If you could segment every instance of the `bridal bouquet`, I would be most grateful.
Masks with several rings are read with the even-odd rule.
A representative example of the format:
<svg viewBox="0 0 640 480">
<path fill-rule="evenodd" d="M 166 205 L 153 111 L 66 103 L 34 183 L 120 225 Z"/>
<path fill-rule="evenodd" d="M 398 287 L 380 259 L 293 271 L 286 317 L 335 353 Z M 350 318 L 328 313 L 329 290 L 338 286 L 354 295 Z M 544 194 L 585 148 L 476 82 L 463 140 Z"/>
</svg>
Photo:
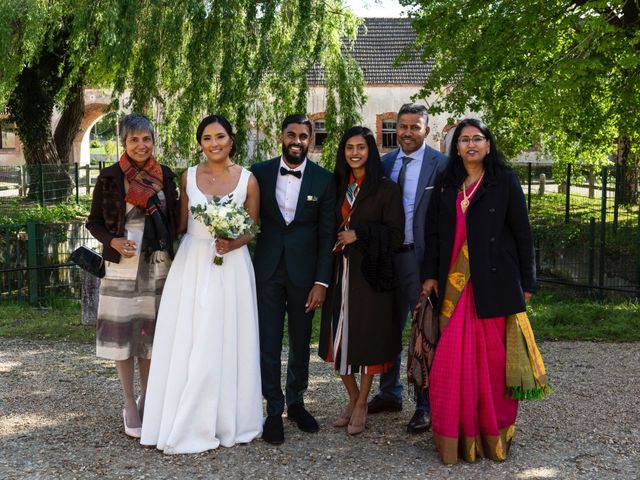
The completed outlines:
<svg viewBox="0 0 640 480">
<path fill-rule="evenodd" d="M 206 225 L 210 233 L 216 238 L 235 239 L 243 235 L 254 235 L 258 233 L 259 227 L 254 222 L 244 207 L 235 203 L 231 195 L 224 200 L 218 197 L 214 197 L 211 203 L 205 206 L 201 205 L 192 206 L 191 211 L 195 219 L 199 220 Z M 213 263 L 217 265 L 222 265 L 223 261 L 223 256 L 214 255 Z"/>
</svg>

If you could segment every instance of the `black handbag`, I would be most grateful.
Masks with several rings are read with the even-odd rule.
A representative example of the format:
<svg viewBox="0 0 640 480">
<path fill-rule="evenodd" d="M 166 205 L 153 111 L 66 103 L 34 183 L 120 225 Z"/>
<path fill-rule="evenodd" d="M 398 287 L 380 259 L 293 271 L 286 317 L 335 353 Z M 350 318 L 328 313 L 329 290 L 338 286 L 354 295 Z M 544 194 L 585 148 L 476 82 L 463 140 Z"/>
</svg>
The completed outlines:
<svg viewBox="0 0 640 480">
<path fill-rule="evenodd" d="M 103 278 L 105 274 L 105 266 L 103 257 L 95 251 L 85 246 L 81 246 L 70 254 L 69 259 L 71 261 L 87 272 L 99 278 Z"/>
</svg>

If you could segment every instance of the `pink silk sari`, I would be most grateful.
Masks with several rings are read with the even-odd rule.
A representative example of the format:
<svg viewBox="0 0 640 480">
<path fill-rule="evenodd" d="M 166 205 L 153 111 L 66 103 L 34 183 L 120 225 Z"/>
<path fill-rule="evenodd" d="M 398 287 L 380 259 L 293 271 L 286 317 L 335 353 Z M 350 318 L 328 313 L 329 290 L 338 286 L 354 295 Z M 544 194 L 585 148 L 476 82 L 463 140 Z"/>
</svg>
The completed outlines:
<svg viewBox="0 0 640 480">
<path fill-rule="evenodd" d="M 515 429 L 518 401 L 506 397 L 505 372 L 506 360 L 505 337 L 506 317 L 483 319 L 478 318 L 470 279 L 464 287 L 449 319 L 441 330 L 429 378 L 432 425 L 435 442 L 442 461 L 447 464 L 457 463 L 460 457 L 472 463 L 479 456 L 501 461 L 506 459 L 511 439 Z M 461 192 L 456 200 L 456 231 L 449 271 L 453 268 L 456 259 L 467 239 L 465 216 L 459 205 L 463 197 Z"/>
</svg>

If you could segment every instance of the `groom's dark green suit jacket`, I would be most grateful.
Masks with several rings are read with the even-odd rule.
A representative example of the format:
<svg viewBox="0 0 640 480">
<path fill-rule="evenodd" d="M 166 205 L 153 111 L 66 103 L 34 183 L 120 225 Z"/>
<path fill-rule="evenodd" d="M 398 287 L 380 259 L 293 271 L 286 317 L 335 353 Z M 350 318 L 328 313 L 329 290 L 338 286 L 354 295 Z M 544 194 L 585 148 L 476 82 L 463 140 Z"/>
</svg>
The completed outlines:
<svg viewBox="0 0 640 480">
<path fill-rule="evenodd" d="M 260 232 L 257 237 L 254 259 L 254 266 L 257 282 L 268 281 L 275 272 L 280 259 L 284 256 L 288 277 L 299 287 L 311 286 L 316 282 L 330 284 L 332 270 L 332 258 L 331 253 L 336 237 L 335 226 L 335 182 L 332 174 L 308 159 L 303 174 L 294 220 L 287 226 L 276 201 L 276 182 L 279 174 L 280 156 L 254 165 L 251 170 L 260 185 Z"/>
</svg>

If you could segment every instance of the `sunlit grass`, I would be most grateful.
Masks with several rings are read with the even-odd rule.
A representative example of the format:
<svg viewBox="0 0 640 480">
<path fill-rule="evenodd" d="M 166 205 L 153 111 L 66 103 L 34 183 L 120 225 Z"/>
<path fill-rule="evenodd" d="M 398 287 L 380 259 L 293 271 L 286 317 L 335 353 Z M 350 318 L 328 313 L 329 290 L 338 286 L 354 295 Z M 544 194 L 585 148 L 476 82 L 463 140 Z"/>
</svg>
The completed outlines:
<svg viewBox="0 0 640 480">
<path fill-rule="evenodd" d="M 52 308 L 40 308 L 23 305 L 1 305 L 0 310 L 0 337 L 21 337 L 33 339 L 62 340 L 83 343 L 93 343 L 95 339 L 95 327 L 80 325 L 80 307 L 78 303 L 69 303 L 69 304 Z"/>
<path fill-rule="evenodd" d="M 534 295 L 528 307 L 528 314 L 537 339 L 591 340 L 619 342 L 640 341 L 640 302 L 628 300 L 614 302 L 604 302 L 588 298 L 578 297 L 566 290 L 546 289 L 543 285 L 542 292 Z M 83 343 L 93 343 L 95 339 L 95 327 L 80 325 L 80 305 L 72 301 L 53 308 L 39 308 L 15 304 L 0 306 L 0 337 L 17 337 L 71 341 Z M 311 346 L 318 346 L 320 323 L 320 312 L 316 311 L 313 321 Z M 405 345 L 410 333 L 410 320 L 403 334 Z M 283 344 L 288 345 L 288 336 L 285 328 Z"/>
</svg>

